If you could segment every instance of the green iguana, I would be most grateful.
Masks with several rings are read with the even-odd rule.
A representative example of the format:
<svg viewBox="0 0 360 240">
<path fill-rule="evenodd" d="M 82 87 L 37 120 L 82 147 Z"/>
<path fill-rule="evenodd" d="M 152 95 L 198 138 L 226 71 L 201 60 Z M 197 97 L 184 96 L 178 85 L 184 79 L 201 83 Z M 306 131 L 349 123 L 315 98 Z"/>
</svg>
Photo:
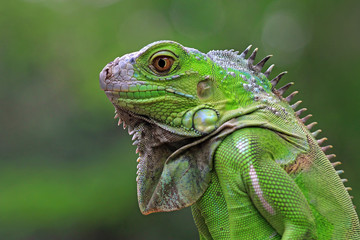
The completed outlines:
<svg viewBox="0 0 360 240">
<path fill-rule="evenodd" d="M 297 91 L 284 98 L 283 93 L 294 83 L 289 83 L 279 89 L 275 88 L 285 71 L 270 81 L 268 78 L 274 64 L 263 73 L 261 71 L 269 56 L 254 64 L 257 49 L 246 59 L 250 46 L 241 53 L 230 50 L 214 50 L 205 54 L 195 49 L 185 47 L 173 41 L 159 41 L 148 45 L 139 51 L 122 56 L 107 64 L 100 74 L 100 85 L 114 106 L 119 123 L 127 126 L 139 154 L 137 178 L 138 200 L 140 209 L 143 214 L 172 211 L 191 206 L 193 214 L 201 239 L 360 239 L 360 230 L 358 217 L 346 188 L 339 176 L 343 171 L 334 169 L 340 162 L 329 162 L 335 155 L 324 155 L 331 146 L 320 146 L 327 138 L 315 139 L 321 130 L 309 132 L 316 123 L 304 124 L 312 116 L 299 117 L 306 109 L 295 110 L 302 101 L 289 105 Z"/>
</svg>

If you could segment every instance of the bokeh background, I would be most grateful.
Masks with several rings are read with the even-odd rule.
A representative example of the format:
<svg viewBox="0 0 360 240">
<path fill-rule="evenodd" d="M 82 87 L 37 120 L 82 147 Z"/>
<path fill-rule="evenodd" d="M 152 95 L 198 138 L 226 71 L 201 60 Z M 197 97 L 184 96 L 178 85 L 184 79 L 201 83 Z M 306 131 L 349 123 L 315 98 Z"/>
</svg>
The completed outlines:
<svg viewBox="0 0 360 240">
<path fill-rule="evenodd" d="M 162 239 L 197 239 L 198 235 L 189 209 L 171 213 L 162 213 L 143 216 L 138 210 L 136 194 L 136 155 L 127 132 L 117 127 L 113 115 L 113 107 L 99 87 L 98 74 L 105 64 L 126 53 L 136 51 L 154 40 L 170 39 L 206 52 L 212 49 L 231 49 L 242 50 L 250 44 L 259 47 L 259 59 L 268 54 L 275 54 L 271 61 L 276 64 L 273 75 L 284 70 L 289 72 L 283 83 L 294 81 L 300 93 L 296 100 L 303 99 L 303 107 L 307 107 L 331 144 L 335 146 L 333 151 L 343 163 L 342 167 L 353 191 L 355 205 L 360 206 L 360 130 L 359 123 L 360 81 L 359 77 L 360 55 L 360 0 L 321 0 L 317 1 L 279 0 L 209 0 L 187 1 L 165 0 L 2 0 L 0 4 L 0 220 L 0 239 L 40 240 L 55 239 L 73 240 Z"/>
</svg>

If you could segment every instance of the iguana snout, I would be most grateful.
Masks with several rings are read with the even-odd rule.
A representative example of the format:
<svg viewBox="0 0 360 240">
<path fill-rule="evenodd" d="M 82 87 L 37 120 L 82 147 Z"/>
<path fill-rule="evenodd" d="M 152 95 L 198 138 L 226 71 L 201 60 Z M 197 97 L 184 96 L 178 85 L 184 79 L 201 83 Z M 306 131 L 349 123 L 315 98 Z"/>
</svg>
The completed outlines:
<svg viewBox="0 0 360 240">
<path fill-rule="evenodd" d="M 147 90 L 147 88 L 144 89 L 144 85 L 146 88 L 146 84 L 139 81 L 135 78 L 134 73 L 134 68 L 135 58 L 138 54 L 135 52 L 119 57 L 115 58 L 115 60 L 107 64 L 100 73 L 100 77 L 99 79 L 101 88 L 105 91 L 107 95 L 114 104 L 117 103 L 118 98 L 127 98 L 131 99 L 134 98 L 134 93 L 137 92 L 137 93 L 143 90 Z M 140 95 L 135 97 L 142 97 Z"/>
</svg>

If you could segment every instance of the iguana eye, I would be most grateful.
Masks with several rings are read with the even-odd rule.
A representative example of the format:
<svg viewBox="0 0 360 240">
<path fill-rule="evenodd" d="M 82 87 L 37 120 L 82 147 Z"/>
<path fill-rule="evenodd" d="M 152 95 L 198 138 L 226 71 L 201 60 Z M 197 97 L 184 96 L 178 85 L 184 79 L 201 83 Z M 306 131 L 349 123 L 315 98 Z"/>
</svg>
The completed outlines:
<svg viewBox="0 0 360 240">
<path fill-rule="evenodd" d="M 155 60 L 152 61 L 152 65 L 155 69 L 155 70 L 160 73 L 164 73 L 168 72 L 171 68 L 174 62 L 174 59 L 172 57 L 166 56 L 159 56 L 153 59 Z"/>
</svg>

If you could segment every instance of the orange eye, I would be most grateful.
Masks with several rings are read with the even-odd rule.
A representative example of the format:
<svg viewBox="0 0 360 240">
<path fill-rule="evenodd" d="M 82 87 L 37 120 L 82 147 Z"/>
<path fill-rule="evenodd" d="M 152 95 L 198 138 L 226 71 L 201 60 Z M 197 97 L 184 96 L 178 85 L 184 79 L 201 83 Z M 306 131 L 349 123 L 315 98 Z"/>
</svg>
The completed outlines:
<svg viewBox="0 0 360 240">
<path fill-rule="evenodd" d="M 153 61 L 152 66 L 160 73 L 165 73 L 170 70 L 170 69 L 174 62 L 174 59 L 170 57 L 166 56 L 157 56 Z"/>
</svg>

